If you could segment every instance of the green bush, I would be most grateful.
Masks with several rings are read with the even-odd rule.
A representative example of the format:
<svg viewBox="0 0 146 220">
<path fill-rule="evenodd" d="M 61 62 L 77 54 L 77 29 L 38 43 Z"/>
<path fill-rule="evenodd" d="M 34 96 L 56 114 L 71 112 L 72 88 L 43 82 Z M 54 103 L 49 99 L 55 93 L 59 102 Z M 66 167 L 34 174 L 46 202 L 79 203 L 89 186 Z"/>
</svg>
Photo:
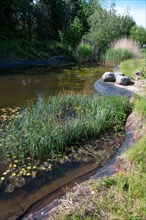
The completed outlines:
<svg viewBox="0 0 146 220">
<path fill-rule="evenodd" d="M 123 49 L 117 49 L 111 48 L 109 49 L 108 49 L 103 57 L 103 59 L 105 63 L 105 64 L 110 65 L 116 65 L 125 60 L 133 58 L 134 56 L 133 52 L 129 50 Z"/>
<path fill-rule="evenodd" d="M 57 154 L 65 151 L 70 146 L 78 141 L 81 141 L 85 139 L 88 139 L 109 128 L 114 128 L 117 124 L 121 123 L 121 129 L 127 114 L 128 103 L 127 99 L 119 96 L 117 97 L 93 97 L 86 95 L 82 95 L 68 94 L 66 95 L 62 95 L 51 97 L 49 100 L 39 99 L 37 105 L 31 105 L 21 114 L 19 118 L 11 120 L 3 129 L 3 133 L 0 140 L 0 144 L 3 148 L 3 152 L 11 155 L 15 155 L 21 160 L 25 161 L 25 158 L 29 156 L 33 159 L 52 158 L 56 157 Z"/>
<path fill-rule="evenodd" d="M 78 61 L 82 63 L 83 62 L 87 62 L 91 60 L 92 59 L 93 49 L 89 44 L 80 44 L 76 50 L 76 57 Z"/>
<path fill-rule="evenodd" d="M 134 40 L 140 43 L 141 46 L 143 46 L 143 44 L 146 44 L 146 28 L 145 28 L 141 26 L 140 26 L 135 25 L 131 27 L 130 32 L 130 37 Z"/>
</svg>

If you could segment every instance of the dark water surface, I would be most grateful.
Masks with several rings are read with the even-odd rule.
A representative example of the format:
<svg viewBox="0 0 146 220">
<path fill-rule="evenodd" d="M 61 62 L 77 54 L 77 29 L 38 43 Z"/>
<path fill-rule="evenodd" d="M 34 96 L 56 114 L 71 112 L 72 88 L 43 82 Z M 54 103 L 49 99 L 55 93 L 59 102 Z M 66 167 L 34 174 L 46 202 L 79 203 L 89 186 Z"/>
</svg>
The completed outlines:
<svg viewBox="0 0 146 220">
<path fill-rule="evenodd" d="M 44 66 L 45 67 L 28 67 L 8 69 L 0 69 L 0 108 L 13 107 L 19 106 L 20 107 L 25 107 L 28 105 L 28 101 L 32 100 L 33 101 L 37 100 L 38 95 L 45 95 L 46 97 L 60 93 L 64 92 L 75 91 L 83 93 L 92 93 L 94 89 L 93 90 L 93 85 L 96 80 L 104 73 L 104 67 L 79 67 L 75 66 L 63 68 L 52 68 Z"/>
</svg>

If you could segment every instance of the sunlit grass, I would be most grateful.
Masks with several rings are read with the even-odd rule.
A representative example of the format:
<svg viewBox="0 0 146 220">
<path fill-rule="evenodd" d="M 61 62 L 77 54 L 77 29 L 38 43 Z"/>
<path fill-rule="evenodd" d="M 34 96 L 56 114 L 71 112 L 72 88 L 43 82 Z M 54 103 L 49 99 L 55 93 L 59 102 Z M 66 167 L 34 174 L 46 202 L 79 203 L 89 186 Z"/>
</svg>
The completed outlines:
<svg viewBox="0 0 146 220">
<path fill-rule="evenodd" d="M 138 71 L 144 72 L 143 73 L 145 76 L 146 78 L 146 66 L 145 59 L 131 59 L 133 60 L 128 60 L 121 63 L 120 66 L 120 71 L 124 73 L 126 75 L 132 78 L 133 76 L 134 78 L 134 74 L 137 70 Z"/>
<path fill-rule="evenodd" d="M 16 118 L 7 123 L 3 128 L 0 144 L 4 154 L 9 154 L 10 156 L 15 155 L 19 161 L 24 163 L 29 156 L 32 159 L 55 158 L 60 153 L 64 152 L 72 145 L 77 142 L 86 140 L 108 129 L 121 129 L 125 121 L 129 106 L 127 99 L 122 97 L 93 97 L 86 95 L 81 95 L 69 94 L 67 95 L 61 95 L 52 97 L 47 100 L 43 99 L 40 97 L 36 105 L 31 105 L 21 113 L 19 118 Z"/>
<path fill-rule="evenodd" d="M 127 158 L 130 163 L 127 167 L 128 172 L 122 171 L 115 175 L 111 177 L 106 177 L 102 179 L 92 179 L 79 185 L 75 186 L 72 190 L 68 192 L 64 200 L 60 206 L 60 210 L 59 214 L 54 213 L 51 219 L 53 220 L 57 220 L 59 215 L 59 220 L 76 219 L 86 219 L 90 220 L 103 219 L 133 219 L 138 220 L 145 219 L 146 212 L 145 209 L 145 198 L 146 194 L 145 187 L 145 172 L 146 168 L 145 166 L 146 158 L 145 160 L 146 142 L 146 135 L 134 145 L 131 149 L 126 152 L 124 159 L 126 164 Z"/>
</svg>

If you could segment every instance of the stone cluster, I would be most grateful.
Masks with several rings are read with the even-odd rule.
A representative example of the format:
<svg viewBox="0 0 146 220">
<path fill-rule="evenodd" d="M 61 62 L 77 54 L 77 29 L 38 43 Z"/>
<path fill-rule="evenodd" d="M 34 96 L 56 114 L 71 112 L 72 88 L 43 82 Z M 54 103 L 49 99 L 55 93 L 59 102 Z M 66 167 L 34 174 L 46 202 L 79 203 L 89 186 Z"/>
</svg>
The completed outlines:
<svg viewBox="0 0 146 220">
<path fill-rule="evenodd" d="M 106 82 L 114 82 L 119 85 L 123 85 L 125 86 L 131 84 L 131 81 L 129 77 L 124 75 L 123 73 L 119 72 L 114 72 L 116 73 L 110 72 L 105 72 L 102 77 L 103 81 Z"/>
</svg>

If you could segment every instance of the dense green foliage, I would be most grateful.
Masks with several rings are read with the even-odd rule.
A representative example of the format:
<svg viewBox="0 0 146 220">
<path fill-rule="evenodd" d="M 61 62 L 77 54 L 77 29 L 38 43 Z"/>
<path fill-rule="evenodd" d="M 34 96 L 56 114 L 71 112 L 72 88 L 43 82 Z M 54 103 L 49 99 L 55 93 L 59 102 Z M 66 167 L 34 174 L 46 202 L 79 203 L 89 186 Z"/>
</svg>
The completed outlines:
<svg viewBox="0 0 146 220">
<path fill-rule="evenodd" d="M 93 47 L 92 49 L 91 45 L 87 44 L 81 44 L 77 47 L 76 52 L 76 57 L 81 63 L 84 62 L 91 61 L 92 59 L 93 51 Z"/>
<path fill-rule="evenodd" d="M 134 40 L 140 43 L 142 47 L 145 43 L 146 45 L 146 29 L 144 27 L 140 26 L 137 26 L 135 25 L 131 27 L 130 32 L 130 37 Z"/>
<path fill-rule="evenodd" d="M 0 140 L 0 144 L 3 148 L 4 153 L 18 156 L 20 161 L 24 161 L 27 156 L 29 156 L 33 159 L 54 158 L 59 153 L 63 152 L 78 141 L 82 141 L 86 139 L 90 138 L 109 128 L 117 129 L 121 129 L 125 120 L 128 109 L 128 102 L 126 98 L 120 97 L 93 97 L 86 95 L 77 95 L 69 94 L 67 95 L 62 95 L 53 97 L 48 100 L 43 100 L 41 97 L 35 107 L 34 105 L 33 105 L 26 109 L 20 116 L 21 117 L 10 121 L 4 128 L 3 134 Z"/>
<path fill-rule="evenodd" d="M 104 53 L 106 49 L 112 41 L 121 37 L 122 36 L 128 36 L 129 34 L 129 29 L 134 25 L 134 21 L 132 19 L 129 15 L 123 16 L 117 15 L 115 10 L 112 7 L 110 11 L 108 11 L 100 7 L 102 6 L 99 5 L 95 7 L 93 12 L 89 18 L 89 22 L 90 26 L 89 32 L 85 37 L 86 40 L 89 40 L 89 42 L 93 42 L 93 44 L 97 44 L 98 48 L 98 53 Z"/>
<path fill-rule="evenodd" d="M 25 58 L 28 54 L 28 58 L 37 56 L 48 57 L 51 52 L 48 49 L 44 50 L 43 45 L 41 50 L 39 47 L 33 47 L 34 41 L 37 42 L 45 44 L 53 44 L 57 47 L 53 49 L 53 54 L 64 53 L 68 55 L 72 55 L 82 39 L 86 39 L 87 43 L 90 43 L 93 48 L 96 48 L 96 58 L 99 58 L 101 53 L 103 53 L 111 41 L 124 35 L 129 35 L 129 30 L 133 25 L 134 23 L 132 19 L 129 15 L 123 16 L 117 15 L 116 11 L 112 8 L 108 11 L 102 8 L 99 1 L 93 0 L 85 1 L 87 0 L 39 0 L 35 1 L 31 0 L 22 0 L 18 1 L 14 0 L 9 1 L 0 1 L 0 12 L 1 16 L 0 23 L 0 46 L 5 45 L 5 51 L 3 57 L 3 48 L 0 48 L 0 58 Z M 27 44 L 31 44 L 30 49 L 30 55 L 27 49 Z M 20 44 L 20 41 L 26 42 L 26 53 L 25 50 L 25 45 Z M 13 53 L 9 53 L 12 49 Z M 16 53 L 18 48 L 18 54 Z M 32 51 L 32 50 L 34 50 L 34 55 Z"/>
</svg>

